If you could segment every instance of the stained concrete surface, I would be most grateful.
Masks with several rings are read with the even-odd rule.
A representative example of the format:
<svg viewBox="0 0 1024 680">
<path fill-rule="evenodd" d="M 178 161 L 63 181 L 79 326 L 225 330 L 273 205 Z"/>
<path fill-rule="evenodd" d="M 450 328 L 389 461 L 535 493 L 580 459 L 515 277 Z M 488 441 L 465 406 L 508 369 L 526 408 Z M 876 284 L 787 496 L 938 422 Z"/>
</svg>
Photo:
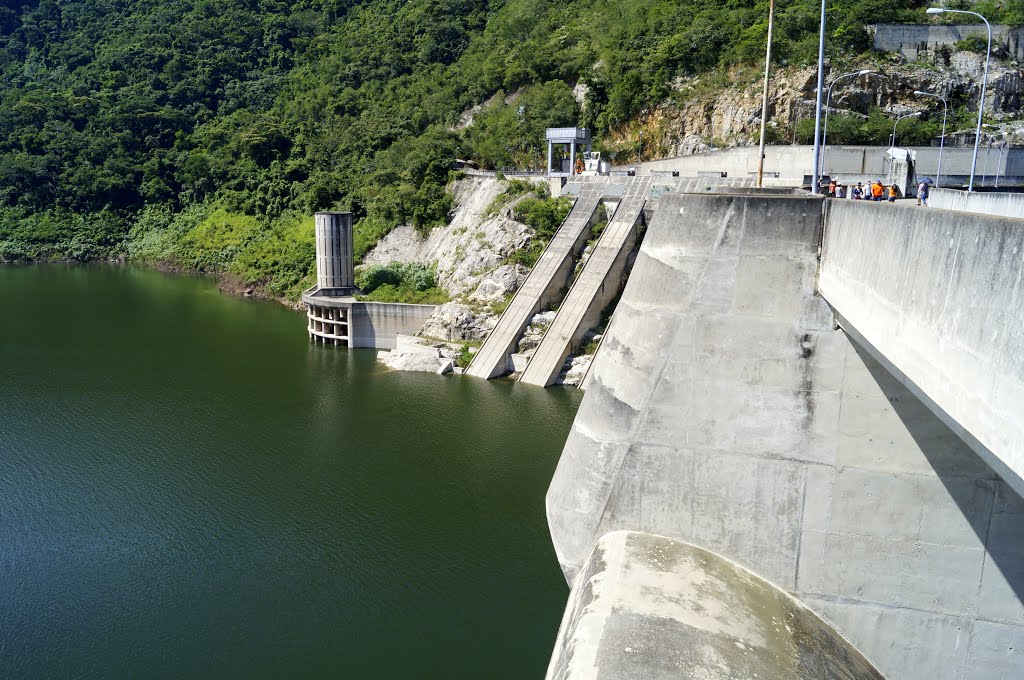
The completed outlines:
<svg viewBox="0 0 1024 680">
<path fill-rule="evenodd" d="M 821 295 L 837 310 L 851 333 L 857 333 L 916 395 L 935 407 L 939 416 L 1020 493 L 1024 493 L 1024 285 L 1024 221 L 966 213 L 917 209 L 913 206 L 888 206 L 852 201 L 829 201 L 819 280 Z"/>
<path fill-rule="evenodd" d="M 802 678 L 820 680 L 882 680 L 876 669 L 829 625 L 794 598 L 731 561 L 689 544 L 656 535 L 631 532 L 612 532 L 601 537 L 588 558 L 573 589 L 547 673 L 547 680 L 603 680 L 700 678 L 705 680 Z"/>
<path fill-rule="evenodd" d="M 1024 502 L 980 457 L 863 346 L 835 326 L 832 310 L 815 291 L 823 206 L 818 198 L 665 194 L 651 222 L 641 252 L 593 366 L 589 384 L 547 495 L 549 526 L 560 562 L 571 584 L 600 535 L 621 529 L 665 535 L 719 553 L 790 593 L 830 622 L 888 678 L 942 680 L 1024 677 L 1024 532 Z"/>
</svg>

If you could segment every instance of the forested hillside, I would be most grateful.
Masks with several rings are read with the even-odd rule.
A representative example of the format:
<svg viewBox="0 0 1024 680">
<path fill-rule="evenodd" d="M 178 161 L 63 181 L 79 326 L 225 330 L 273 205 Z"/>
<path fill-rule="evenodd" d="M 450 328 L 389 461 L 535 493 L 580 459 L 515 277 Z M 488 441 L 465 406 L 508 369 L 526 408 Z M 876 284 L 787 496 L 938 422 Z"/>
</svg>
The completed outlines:
<svg viewBox="0 0 1024 680">
<path fill-rule="evenodd" d="M 309 214 L 321 209 L 348 209 L 357 213 L 360 250 L 400 222 L 426 228 L 445 221 L 451 203 L 445 189 L 455 158 L 473 159 L 484 167 L 541 164 L 543 127 L 581 122 L 600 133 L 620 126 L 669 94 L 674 78 L 762 59 L 768 2 L 735 0 L 299 0 L 290 3 L 272 0 L 26 0 L 20 7 L 0 6 L 0 259 L 90 259 L 117 256 L 199 270 L 228 272 L 277 296 L 295 295 L 314 260 Z M 868 49 L 866 22 L 923 20 L 926 3 L 915 0 L 831 0 L 828 49 L 834 54 L 855 54 Z M 774 57 L 781 63 L 811 63 L 816 56 L 817 0 L 779 0 Z M 992 19 L 1020 23 L 1024 17 L 1024 0 L 972 2 Z M 578 82 L 588 86 L 583 108 L 572 93 Z M 462 115 L 476 105 L 471 125 Z"/>
</svg>

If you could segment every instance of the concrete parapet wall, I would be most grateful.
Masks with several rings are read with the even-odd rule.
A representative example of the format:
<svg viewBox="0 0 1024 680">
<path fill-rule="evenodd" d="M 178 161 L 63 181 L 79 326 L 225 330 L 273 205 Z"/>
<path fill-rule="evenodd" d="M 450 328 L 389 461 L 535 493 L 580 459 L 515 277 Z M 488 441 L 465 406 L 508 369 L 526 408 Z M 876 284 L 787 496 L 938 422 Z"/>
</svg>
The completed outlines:
<svg viewBox="0 0 1024 680">
<path fill-rule="evenodd" d="M 982 192 L 970 192 L 952 189 L 933 188 L 930 192 L 929 203 L 932 207 L 967 212 L 977 213 L 994 216 L 999 216 L 1024 219 L 1024 193 Z"/>
<path fill-rule="evenodd" d="M 655 535 L 630 532 L 612 532 L 601 537 L 588 558 L 573 589 L 547 673 L 546 680 L 664 680 L 696 677 L 706 680 L 814 678 L 842 678 L 846 680 L 882 680 L 882 676 L 841 635 L 795 599 L 736 564 L 690 544 Z"/>
<path fill-rule="evenodd" d="M 1018 677 L 1024 664 L 1024 501 L 932 411 L 853 338 L 835 327 L 831 309 L 815 291 L 824 204 L 816 198 L 666 194 L 660 199 L 631 276 L 592 367 L 588 386 L 545 500 L 553 543 L 568 580 L 573 582 L 599 536 L 623 529 L 667 536 L 723 555 L 791 594 L 829 622 L 889 678 L 956 680 Z M 1008 328 L 990 317 L 987 303 L 974 327 L 982 334 Z M 856 248 L 891 242 L 871 231 L 843 247 Z M 900 208 L 835 201 L 871 210 L 880 221 Z"/>
<path fill-rule="evenodd" d="M 819 286 L 823 296 L 876 351 L 885 358 L 912 389 L 933 402 L 944 418 L 1020 493 L 1024 493 L 1024 248 L 1024 221 L 953 212 L 845 202 L 829 202 Z"/>
</svg>

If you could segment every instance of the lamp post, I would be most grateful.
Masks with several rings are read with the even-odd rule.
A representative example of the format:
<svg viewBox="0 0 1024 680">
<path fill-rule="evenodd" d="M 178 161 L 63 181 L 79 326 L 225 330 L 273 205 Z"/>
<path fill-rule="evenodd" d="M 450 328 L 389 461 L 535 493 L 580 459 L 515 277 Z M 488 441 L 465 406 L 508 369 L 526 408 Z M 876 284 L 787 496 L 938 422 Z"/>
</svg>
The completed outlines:
<svg viewBox="0 0 1024 680">
<path fill-rule="evenodd" d="M 1004 140 L 996 138 L 992 135 L 987 135 L 987 144 L 985 164 L 985 169 L 983 175 L 983 185 L 987 176 L 988 164 L 988 157 L 993 139 L 997 140 L 997 165 L 995 177 L 995 188 L 998 188 L 1000 169 L 1002 162 L 1002 153 L 1003 149 L 1006 144 Z M 987 128 L 994 129 L 998 127 L 994 125 L 983 124 L 982 128 Z"/>
<path fill-rule="evenodd" d="M 859 76 L 863 76 L 874 73 L 873 71 L 866 69 L 860 71 L 843 74 L 837 77 L 829 84 L 825 101 L 825 110 L 823 130 L 822 134 L 821 169 L 823 173 L 827 171 L 825 160 L 827 153 L 827 128 L 829 112 L 829 104 L 833 86 L 840 80 L 848 77 Z"/>
<path fill-rule="evenodd" d="M 915 113 L 906 114 L 897 118 L 894 125 L 890 146 L 894 148 L 896 140 L 896 129 L 899 121 L 908 118 L 920 116 L 922 112 L 913 112 Z"/>
<path fill-rule="evenodd" d="M 995 186 L 998 190 L 998 185 L 1000 174 L 1005 167 L 1003 164 L 1003 150 L 1007 148 L 1007 142 L 1004 140 L 1000 140 L 998 148 L 997 163 Z"/>
<path fill-rule="evenodd" d="M 937 94 L 921 91 L 915 91 L 914 94 L 918 96 L 930 97 L 938 99 L 943 102 L 944 110 L 942 129 L 940 140 L 940 148 L 938 160 L 938 164 L 935 187 L 940 188 L 941 174 L 941 163 L 944 146 L 944 140 L 946 127 L 948 108 L 948 103 L 945 98 Z"/>
<path fill-rule="evenodd" d="M 916 117 L 921 115 L 921 112 L 913 112 L 915 113 L 906 114 L 898 117 L 894 123 L 890 146 L 890 171 L 889 169 L 890 180 L 894 180 L 894 159 L 893 150 L 895 149 L 896 137 L 896 130 L 899 121 L 908 118 Z"/>
<path fill-rule="evenodd" d="M 759 150 L 759 159 L 756 183 L 757 188 L 762 188 L 765 151 L 767 112 L 767 102 L 769 82 L 769 75 L 772 41 L 774 5 L 774 0 L 770 0 L 769 9 L 769 20 L 767 32 L 767 42 L 764 79 L 762 101 L 762 109 Z"/>
<path fill-rule="evenodd" d="M 946 13 L 956 13 L 973 15 L 983 20 L 987 28 L 988 40 L 986 58 L 980 97 L 975 142 L 972 161 L 972 169 L 969 183 L 968 191 L 973 191 L 974 182 L 981 131 L 984 102 L 991 50 L 991 27 L 987 19 L 979 13 L 965 10 L 957 10 L 935 7 L 927 9 L 926 13 L 930 15 L 938 15 Z"/>
<path fill-rule="evenodd" d="M 824 48 L 826 21 L 826 0 L 822 0 L 821 4 L 818 61 L 817 83 L 816 90 L 815 134 L 813 152 L 812 192 L 816 194 L 820 191 L 820 161 L 819 157 L 820 149 L 821 116 L 824 70 Z"/>
</svg>

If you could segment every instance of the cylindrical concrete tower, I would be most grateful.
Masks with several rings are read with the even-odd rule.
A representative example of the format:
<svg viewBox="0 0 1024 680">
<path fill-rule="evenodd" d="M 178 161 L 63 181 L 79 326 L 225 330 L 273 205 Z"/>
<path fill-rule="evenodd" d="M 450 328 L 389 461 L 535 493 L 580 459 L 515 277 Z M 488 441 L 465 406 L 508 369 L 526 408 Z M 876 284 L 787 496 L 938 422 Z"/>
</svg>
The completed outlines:
<svg viewBox="0 0 1024 680">
<path fill-rule="evenodd" d="M 319 288 L 352 291 L 354 284 L 352 213 L 330 212 L 317 212 L 315 217 L 317 270 L 317 280 Z"/>
</svg>

